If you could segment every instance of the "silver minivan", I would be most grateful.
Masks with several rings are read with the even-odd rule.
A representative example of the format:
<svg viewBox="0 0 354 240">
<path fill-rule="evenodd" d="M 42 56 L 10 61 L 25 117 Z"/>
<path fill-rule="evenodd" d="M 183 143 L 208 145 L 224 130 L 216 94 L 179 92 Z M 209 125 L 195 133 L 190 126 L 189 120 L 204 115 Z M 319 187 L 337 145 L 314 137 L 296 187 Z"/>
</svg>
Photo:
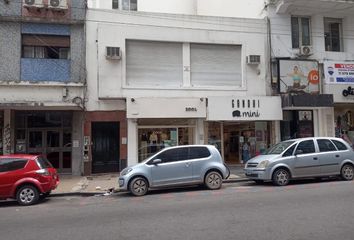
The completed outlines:
<svg viewBox="0 0 354 240">
<path fill-rule="evenodd" d="M 230 173 L 228 169 L 224 164 L 223 160 L 219 152 L 214 146 L 208 145 L 183 145 L 185 146 L 169 147 L 165 148 L 159 152 L 140 163 L 122 170 L 119 177 L 119 184 L 120 190 L 125 190 L 130 191 L 133 195 L 138 196 L 145 195 L 150 188 L 154 188 L 171 187 L 185 185 L 205 184 L 206 187 L 212 190 L 221 188 L 222 184 L 222 180 L 228 177 Z"/>
<path fill-rule="evenodd" d="M 281 142 L 270 148 L 264 155 L 256 156 L 248 161 L 244 169 L 245 175 L 256 182 L 259 183 L 266 181 L 272 181 L 275 185 L 282 186 L 287 185 L 291 179 L 307 178 L 311 177 L 340 176 L 345 180 L 353 180 L 354 174 L 354 151 L 345 141 L 339 138 L 317 137 L 312 138 L 308 138 L 294 139 Z"/>
</svg>

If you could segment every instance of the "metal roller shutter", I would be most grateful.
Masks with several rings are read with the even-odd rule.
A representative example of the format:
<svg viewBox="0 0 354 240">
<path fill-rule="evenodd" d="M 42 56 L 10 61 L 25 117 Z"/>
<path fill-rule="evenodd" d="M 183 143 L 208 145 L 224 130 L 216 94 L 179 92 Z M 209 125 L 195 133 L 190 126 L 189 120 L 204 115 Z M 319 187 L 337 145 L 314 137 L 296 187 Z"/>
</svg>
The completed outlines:
<svg viewBox="0 0 354 240">
<path fill-rule="evenodd" d="M 242 86 L 241 56 L 241 46 L 237 45 L 228 45 L 206 44 L 191 44 L 191 80 L 192 86 L 206 86 L 229 87 L 238 87 Z"/>
<path fill-rule="evenodd" d="M 131 86 L 162 87 L 177 87 L 181 86 L 183 82 L 182 43 L 161 42 L 149 41 L 127 40 L 126 45 L 127 62 L 126 64 L 127 84 Z"/>
</svg>

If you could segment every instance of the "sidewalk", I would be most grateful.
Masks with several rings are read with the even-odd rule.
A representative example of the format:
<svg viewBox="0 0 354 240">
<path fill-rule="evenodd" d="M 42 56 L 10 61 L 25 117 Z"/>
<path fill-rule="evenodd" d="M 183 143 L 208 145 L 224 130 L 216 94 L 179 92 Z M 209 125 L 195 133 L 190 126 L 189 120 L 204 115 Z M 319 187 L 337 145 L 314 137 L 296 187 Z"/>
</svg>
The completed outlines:
<svg viewBox="0 0 354 240">
<path fill-rule="evenodd" d="M 107 174 L 100 174 L 88 176 L 78 176 L 64 175 L 60 175 L 60 182 L 58 188 L 53 191 L 51 195 L 54 196 L 80 195 L 85 195 L 108 194 L 113 191 L 115 192 L 119 191 L 118 179 L 119 173 L 109 173 Z M 248 181 L 243 172 L 243 167 L 240 165 L 230 165 L 229 167 L 231 172 L 230 177 L 226 180 L 223 181 L 226 183 L 238 182 L 243 181 Z"/>
</svg>

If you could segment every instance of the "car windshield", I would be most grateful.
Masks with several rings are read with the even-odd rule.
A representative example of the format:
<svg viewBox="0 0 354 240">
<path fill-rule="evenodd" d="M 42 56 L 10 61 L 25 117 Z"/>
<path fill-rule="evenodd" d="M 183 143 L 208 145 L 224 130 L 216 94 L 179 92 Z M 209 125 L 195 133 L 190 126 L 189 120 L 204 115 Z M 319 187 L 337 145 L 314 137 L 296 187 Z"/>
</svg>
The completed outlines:
<svg viewBox="0 0 354 240">
<path fill-rule="evenodd" d="M 296 141 L 284 141 L 286 142 L 281 142 L 273 146 L 267 150 L 264 154 L 265 155 L 276 154 L 280 154 L 285 150 Z"/>
<path fill-rule="evenodd" d="M 53 168 L 52 164 L 45 158 L 40 156 L 40 157 L 37 158 L 37 162 L 38 164 L 42 169 L 47 168 Z"/>
</svg>

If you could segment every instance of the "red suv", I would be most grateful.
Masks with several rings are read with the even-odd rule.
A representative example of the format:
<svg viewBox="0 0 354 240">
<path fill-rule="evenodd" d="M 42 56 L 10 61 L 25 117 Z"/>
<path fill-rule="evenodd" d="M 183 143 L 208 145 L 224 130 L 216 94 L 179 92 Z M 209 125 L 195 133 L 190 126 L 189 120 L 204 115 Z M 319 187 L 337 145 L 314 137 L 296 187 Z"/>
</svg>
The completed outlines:
<svg viewBox="0 0 354 240">
<path fill-rule="evenodd" d="M 15 198 L 20 205 L 31 205 L 48 196 L 52 190 L 56 188 L 59 182 L 59 178 L 56 170 L 48 161 L 48 160 L 41 156 L 29 155 L 12 154 L 10 155 L 6 155 L 0 156 L 0 199 Z"/>
</svg>

